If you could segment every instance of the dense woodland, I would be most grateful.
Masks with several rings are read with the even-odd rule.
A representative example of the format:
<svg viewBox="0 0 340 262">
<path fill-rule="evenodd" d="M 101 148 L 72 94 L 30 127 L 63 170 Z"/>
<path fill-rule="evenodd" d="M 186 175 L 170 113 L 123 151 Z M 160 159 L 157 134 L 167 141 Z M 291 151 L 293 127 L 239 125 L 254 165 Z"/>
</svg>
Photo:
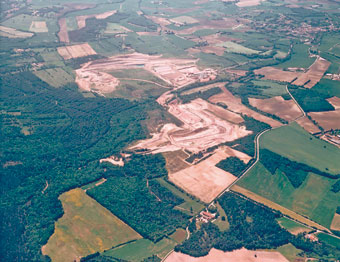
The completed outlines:
<svg viewBox="0 0 340 262">
<path fill-rule="evenodd" d="M 3 261 L 46 261 L 50 259 L 41 255 L 40 249 L 47 241 L 54 229 L 54 221 L 64 214 L 58 196 L 64 192 L 96 180 L 104 176 L 103 167 L 99 165 L 98 159 L 118 153 L 128 144 L 137 139 L 145 138 L 145 129 L 139 123 L 146 118 L 146 111 L 153 108 L 154 102 L 150 101 L 135 103 L 122 99 L 108 99 L 100 97 L 85 99 L 74 86 L 57 89 L 50 87 L 30 72 L 1 77 L 1 87 L 3 111 L 2 115 L 1 140 L 2 145 L 1 180 L 0 186 L 1 198 L 0 211 L 2 215 L 1 232 L 1 252 Z M 49 186 L 42 194 L 47 181 Z M 150 165 L 148 169 L 152 170 L 154 166 Z"/>
<path fill-rule="evenodd" d="M 280 226 L 275 219 L 281 217 L 281 213 L 275 213 L 269 208 L 252 202 L 232 193 L 225 193 L 219 200 L 220 205 L 224 209 L 231 227 L 228 231 L 221 232 L 216 225 L 211 223 L 203 224 L 200 229 L 195 232 L 191 235 L 190 239 L 175 247 L 175 251 L 179 251 L 196 257 L 207 255 L 212 247 L 225 251 L 232 251 L 244 247 L 251 250 L 260 249 L 272 249 L 291 242 L 296 248 L 304 250 L 303 253 L 324 259 L 323 261 L 329 261 L 329 259 L 340 259 L 340 251 L 331 246 L 321 242 L 312 242 L 304 237 L 302 234 L 295 236 L 291 234 Z"/>
<path fill-rule="evenodd" d="M 287 177 L 293 186 L 297 188 L 303 183 L 307 176 L 309 172 L 310 172 L 329 178 L 336 179 L 340 177 L 340 175 L 333 175 L 326 172 L 321 171 L 315 168 L 309 166 L 305 164 L 296 162 L 275 153 L 266 149 L 260 149 L 260 159 L 261 163 L 265 166 L 270 173 L 274 175 L 277 169 L 283 172 Z M 334 184 L 333 187 L 334 189 Z"/>
</svg>

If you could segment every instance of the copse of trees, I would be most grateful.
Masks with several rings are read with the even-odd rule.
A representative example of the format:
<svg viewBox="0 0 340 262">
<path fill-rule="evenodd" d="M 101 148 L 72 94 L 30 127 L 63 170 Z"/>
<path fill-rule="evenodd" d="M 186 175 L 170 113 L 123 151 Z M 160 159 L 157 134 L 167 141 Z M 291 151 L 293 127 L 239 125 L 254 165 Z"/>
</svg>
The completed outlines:
<svg viewBox="0 0 340 262">
<path fill-rule="evenodd" d="M 243 171 L 247 169 L 253 162 L 254 161 L 249 161 L 246 165 L 243 161 L 236 157 L 229 157 L 219 162 L 216 166 L 238 177 L 243 173 Z"/>
</svg>

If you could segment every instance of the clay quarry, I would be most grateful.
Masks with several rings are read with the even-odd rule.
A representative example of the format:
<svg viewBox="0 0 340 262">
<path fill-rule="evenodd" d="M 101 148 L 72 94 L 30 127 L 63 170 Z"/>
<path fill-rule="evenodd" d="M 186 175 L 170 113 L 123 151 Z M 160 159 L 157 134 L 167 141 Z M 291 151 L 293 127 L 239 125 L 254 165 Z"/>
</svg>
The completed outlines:
<svg viewBox="0 0 340 262">
<path fill-rule="evenodd" d="M 201 70 L 196 66 L 197 59 L 188 59 L 164 58 L 161 56 L 154 56 L 138 53 L 131 53 L 133 54 L 120 55 L 98 60 L 84 64 L 77 72 L 78 83 L 82 83 L 78 86 L 82 89 L 87 89 L 92 86 L 92 81 L 88 78 L 87 74 L 96 75 L 97 82 L 95 91 L 98 92 L 101 75 L 105 78 L 102 80 L 107 82 L 108 78 L 107 74 L 103 74 L 106 72 L 111 72 L 116 70 L 129 69 L 144 69 L 169 84 L 175 87 L 181 87 L 196 82 L 203 82 L 215 79 L 217 74 L 215 70 L 209 68 Z M 70 55 L 63 48 L 60 52 L 58 47 L 58 51 L 65 59 L 69 59 Z M 110 89 L 112 89 L 114 85 L 117 86 L 119 82 L 115 81 L 111 85 Z"/>
<path fill-rule="evenodd" d="M 165 124 L 161 129 L 159 133 L 152 134 L 152 138 L 141 141 L 130 149 L 147 149 L 154 154 L 163 152 L 174 151 L 181 149 L 185 149 L 191 152 L 196 153 L 228 141 L 232 141 L 250 134 L 252 133 L 244 127 L 230 122 L 221 118 L 221 114 L 225 112 L 227 117 L 229 112 L 217 106 L 213 105 L 202 99 L 197 99 L 185 104 L 181 104 L 176 100 L 172 101 L 168 106 L 168 112 L 183 122 L 183 126 L 179 127 L 171 123 Z M 220 117 L 217 116 L 218 113 Z"/>
</svg>

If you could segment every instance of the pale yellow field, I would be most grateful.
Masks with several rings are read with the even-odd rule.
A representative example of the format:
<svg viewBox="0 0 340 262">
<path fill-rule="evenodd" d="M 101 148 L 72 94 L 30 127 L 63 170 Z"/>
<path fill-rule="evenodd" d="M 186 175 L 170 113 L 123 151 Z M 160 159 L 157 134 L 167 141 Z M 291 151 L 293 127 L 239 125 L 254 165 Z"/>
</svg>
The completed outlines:
<svg viewBox="0 0 340 262">
<path fill-rule="evenodd" d="M 48 29 L 45 21 L 32 21 L 31 25 L 29 30 L 33 32 L 39 33 L 43 33 L 48 32 Z"/>
<path fill-rule="evenodd" d="M 16 29 L 8 27 L 2 26 L 0 26 L 0 36 L 2 36 L 10 38 L 25 38 L 32 37 L 33 35 L 33 33 L 31 33 L 20 31 Z"/>
<path fill-rule="evenodd" d="M 82 189 L 78 188 L 65 193 L 60 196 L 64 211 L 64 215 L 55 223 L 55 231 L 48 241 L 46 245 L 42 247 L 42 253 L 49 256 L 53 262 L 70 262 L 79 261 L 80 258 L 96 252 L 102 252 L 109 249 L 114 246 L 133 240 L 142 238 L 139 234 L 86 194 Z"/>
<path fill-rule="evenodd" d="M 187 192 L 195 196 L 204 202 L 209 203 L 225 189 L 229 185 L 238 178 L 232 174 L 221 169 L 216 167 L 215 165 L 222 160 L 226 159 L 227 157 L 234 156 L 238 157 L 246 163 L 250 160 L 249 156 L 241 152 L 235 150 L 229 147 L 220 147 L 215 151 L 213 155 L 199 163 L 191 166 L 180 171 L 175 173 L 169 174 L 169 180 L 173 183 Z"/>
<path fill-rule="evenodd" d="M 169 257 L 164 262 L 289 262 L 282 254 L 278 252 L 262 251 L 258 251 L 248 250 L 244 248 L 230 252 L 225 252 L 213 248 L 207 256 L 200 257 L 196 258 L 182 253 L 175 252 L 171 253 Z"/>
<path fill-rule="evenodd" d="M 335 230 L 340 231 L 340 215 L 336 213 L 335 213 L 334 217 L 332 221 L 331 228 L 330 226 L 331 230 Z"/>
<path fill-rule="evenodd" d="M 88 43 L 86 43 L 82 44 L 74 45 L 70 46 L 58 47 L 57 51 L 65 60 L 87 56 L 93 55 L 97 54 Z"/>
</svg>

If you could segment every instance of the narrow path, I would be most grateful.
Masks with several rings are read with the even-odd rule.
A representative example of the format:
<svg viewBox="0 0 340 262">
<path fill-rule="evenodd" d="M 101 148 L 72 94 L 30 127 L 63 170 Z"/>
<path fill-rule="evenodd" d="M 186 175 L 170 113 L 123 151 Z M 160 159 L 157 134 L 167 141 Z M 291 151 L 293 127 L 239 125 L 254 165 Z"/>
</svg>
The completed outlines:
<svg viewBox="0 0 340 262">
<path fill-rule="evenodd" d="M 47 189 L 49 185 L 47 179 L 46 181 L 46 185 L 42 191 L 41 193 L 44 194 L 44 193 Z"/>
<path fill-rule="evenodd" d="M 190 232 L 188 228 L 188 225 L 186 228 L 187 235 L 186 239 L 188 240 L 190 237 Z"/>
<path fill-rule="evenodd" d="M 292 122 L 299 120 L 301 118 L 306 117 L 306 114 L 304 110 L 303 109 L 296 100 L 290 92 L 288 88 L 288 85 L 286 85 L 286 90 L 287 92 L 298 107 L 302 113 L 304 115 L 297 117 L 299 118 L 297 118 Z"/>
</svg>

